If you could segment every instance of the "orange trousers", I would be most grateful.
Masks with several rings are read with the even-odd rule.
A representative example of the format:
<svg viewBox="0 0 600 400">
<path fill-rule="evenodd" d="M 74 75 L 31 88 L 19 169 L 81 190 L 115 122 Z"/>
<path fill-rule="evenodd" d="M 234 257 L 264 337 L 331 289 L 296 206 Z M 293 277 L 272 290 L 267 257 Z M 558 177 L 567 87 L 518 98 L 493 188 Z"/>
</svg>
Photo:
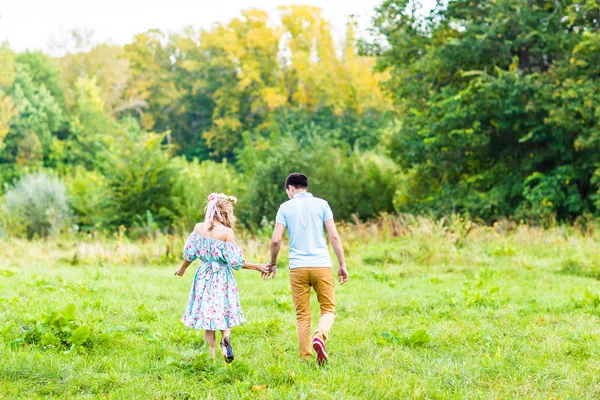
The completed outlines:
<svg viewBox="0 0 600 400">
<path fill-rule="evenodd" d="M 320 339 L 324 342 L 327 340 L 329 331 L 333 324 L 336 315 L 335 307 L 334 281 L 332 268 L 328 267 L 309 267 L 305 268 L 295 268 L 290 270 L 290 279 L 293 301 L 296 313 L 297 325 L 297 332 L 301 358 L 308 358 L 312 355 L 311 326 L 310 290 L 312 286 L 315 290 L 320 307 L 321 316 L 314 337 Z"/>
</svg>

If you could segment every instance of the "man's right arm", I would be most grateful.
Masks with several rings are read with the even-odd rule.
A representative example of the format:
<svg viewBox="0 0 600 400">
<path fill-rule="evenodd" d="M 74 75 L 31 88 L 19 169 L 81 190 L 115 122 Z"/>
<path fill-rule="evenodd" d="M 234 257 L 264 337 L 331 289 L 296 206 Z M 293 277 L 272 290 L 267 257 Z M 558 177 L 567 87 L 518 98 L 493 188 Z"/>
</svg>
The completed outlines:
<svg viewBox="0 0 600 400">
<path fill-rule="evenodd" d="M 348 273 L 346 267 L 342 243 L 333 218 L 332 218 L 325 221 L 325 226 L 327 230 L 329 239 L 336 254 L 339 264 L 338 274 L 339 282 L 343 285 L 348 279 Z"/>
<path fill-rule="evenodd" d="M 286 226 L 280 223 L 276 223 L 272 237 L 270 248 L 270 253 L 269 272 L 268 277 L 275 277 L 276 272 L 277 258 L 281 248 L 281 243 L 283 238 L 283 234 L 285 230 Z"/>
</svg>

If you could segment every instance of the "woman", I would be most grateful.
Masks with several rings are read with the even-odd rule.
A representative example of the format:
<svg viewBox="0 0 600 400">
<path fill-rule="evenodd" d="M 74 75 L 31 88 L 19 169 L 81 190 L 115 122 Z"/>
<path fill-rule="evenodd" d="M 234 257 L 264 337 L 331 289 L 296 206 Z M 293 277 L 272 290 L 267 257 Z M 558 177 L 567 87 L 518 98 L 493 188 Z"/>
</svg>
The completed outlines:
<svg viewBox="0 0 600 400">
<path fill-rule="evenodd" d="M 269 271 L 265 264 L 252 264 L 245 261 L 241 248 L 236 245 L 233 229 L 236 219 L 233 213 L 233 206 L 237 201 L 236 197 L 213 193 L 208 198 L 205 221 L 196 225 L 194 230 L 189 236 L 184 248 L 184 260 L 180 268 L 174 274 L 182 277 L 189 265 L 197 258 L 201 261 L 193 282 L 186 310 L 181 321 L 187 326 L 205 331 L 204 340 L 209 343 L 211 353 L 214 359 L 216 342 L 216 331 L 220 330 L 222 334 L 221 346 L 225 360 L 229 363 L 233 361 L 234 356 L 230 341 L 231 328 L 245 321 L 240 305 L 238 289 L 232 269 L 255 269 L 264 275 Z"/>
</svg>

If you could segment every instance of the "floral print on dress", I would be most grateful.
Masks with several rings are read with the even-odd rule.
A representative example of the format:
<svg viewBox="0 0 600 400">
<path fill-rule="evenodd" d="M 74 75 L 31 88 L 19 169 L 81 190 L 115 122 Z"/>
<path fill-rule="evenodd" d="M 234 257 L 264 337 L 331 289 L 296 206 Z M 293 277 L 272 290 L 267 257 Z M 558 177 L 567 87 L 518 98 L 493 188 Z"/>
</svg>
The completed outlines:
<svg viewBox="0 0 600 400">
<path fill-rule="evenodd" d="M 240 304 L 239 293 L 233 271 L 241 269 L 245 262 L 241 248 L 234 243 L 221 241 L 201 236 L 193 232 L 188 238 L 184 247 L 183 257 L 190 262 L 200 258 L 201 264 L 196 273 L 192 286 L 186 310 L 181 321 L 187 326 L 202 330 L 223 330 L 239 325 L 245 321 Z"/>
</svg>

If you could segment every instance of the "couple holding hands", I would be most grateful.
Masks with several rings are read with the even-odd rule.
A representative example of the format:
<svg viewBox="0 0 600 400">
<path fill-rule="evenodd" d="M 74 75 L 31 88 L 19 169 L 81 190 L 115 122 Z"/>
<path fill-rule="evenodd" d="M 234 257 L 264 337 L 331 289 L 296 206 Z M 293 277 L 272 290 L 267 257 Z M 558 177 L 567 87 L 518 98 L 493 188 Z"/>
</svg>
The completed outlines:
<svg viewBox="0 0 600 400">
<path fill-rule="evenodd" d="M 175 274 L 181 276 L 195 259 L 199 259 L 201 263 L 196 273 L 182 322 L 189 327 L 205 331 L 204 337 L 214 358 L 216 343 L 216 331 L 221 331 L 223 337 L 220 343 L 225 361 L 232 363 L 234 356 L 230 340 L 231 328 L 245 321 L 240 305 L 239 294 L 233 270 L 250 269 L 260 271 L 265 279 L 275 277 L 277 260 L 284 232 L 287 227 L 290 244 L 289 255 L 290 282 L 297 323 L 297 331 L 301 358 L 310 358 L 314 349 L 320 366 L 328 360 L 325 344 L 336 315 L 335 306 L 334 281 L 330 256 L 324 234 L 324 226 L 339 263 L 338 276 L 340 284 L 344 284 L 348 278 L 342 244 L 334 222 L 332 211 L 325 200 L 314 197 L 308 190 L 308 179 L 304 174 L 293 173 L 285 180 L 285 190 L 290 200 L 282 204 L 277 212 L 276 221 L 270 248 L 270 262 L 266 264 L 255 264 L 247 262 L 244 258 L 242 249 L 236 244 L 233 229 L 236 220 L 232 207 L 237 201 L 236 197 L 213 193 L 208 196 L 208 204 L 204 223 L 197 224 L 184 245 L 184 261 Z M 320 307 L 321 315 L 316 331 L 311 338 L 310 287 L 315 290 Z"/>
</svg>

